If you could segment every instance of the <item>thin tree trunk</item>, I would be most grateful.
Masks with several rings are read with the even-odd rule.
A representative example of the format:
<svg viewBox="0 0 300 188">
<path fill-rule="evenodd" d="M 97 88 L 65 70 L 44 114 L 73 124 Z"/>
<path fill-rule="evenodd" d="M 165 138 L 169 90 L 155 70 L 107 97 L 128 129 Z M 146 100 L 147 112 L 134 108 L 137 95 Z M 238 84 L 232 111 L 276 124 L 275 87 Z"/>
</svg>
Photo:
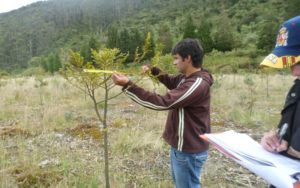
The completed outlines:
<svg viewBox="0 0 300 188">
<path fill-rule="evenodd" d="M 105 180 L 106 188 L 110 188 L 109 173 L 109 168 L 108 149 L 108 138 L 107 121 L 107 117 L 109 93 L 108 87 L 106 83 L 104 88 L 105 92 L 104 105 L 103 120 L 99 112 L 98 105 L 96 100 L 94 91 L 90 91 L 89 93 L 92 99 L 94 104 L 94 108 L 96 112 L 97 116 L 99 120 L 103 125 L 104 133 L 104 155 L 105 161 L 104 159 L 105 167 L 104 173 L 105 175 Z"/>
<path fill-rule="evenodd" d="M 104 172 L 105 174 L 106 188 L 110 188 L 109 173 L 109 167 L 108 150 L 108 134 L 107 121 L 108 101 L 109 95 L 109 91 L 107 83 L 105 81 L 105 93 L 104 110 L 103 120 L 104 132 L 104 148 L 105 166 L 105 170 Z"/>
<path fill-rule="evenodd" d="M 267 73 L 266 76 L 267 80 L 266 78 L 267 84 L 267 97 L 269 97 L 269 73 Z"/>
<path fill-rule="evenodd" d="M 110 188 L 109 172 L 109 166 L 108 151 L 108 133 L 107 129 L 105 129 L 104 134 L 104 143 L 105 159 L 105 174 L 106 188 Z"/>
<path fill-rule="evenodd" d="M 91 97 L 93 101 L 95 111 L 100 122 L 104 124 L 103 122 L 103 118 L 102 120 L 100 113 L 99 112 L 98 106 L 96 105 L 98 105 L 94 95 L 94 93 L 92 97 L 91 95 Z"/>
</svg>

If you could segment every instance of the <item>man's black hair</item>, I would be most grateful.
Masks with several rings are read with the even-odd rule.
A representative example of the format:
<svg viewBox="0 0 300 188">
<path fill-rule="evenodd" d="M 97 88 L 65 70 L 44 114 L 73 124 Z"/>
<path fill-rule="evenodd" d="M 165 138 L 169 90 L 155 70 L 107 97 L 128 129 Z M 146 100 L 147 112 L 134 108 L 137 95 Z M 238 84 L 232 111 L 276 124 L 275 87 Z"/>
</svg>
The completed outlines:
<svg viewBox="0 0 300 188">
<path fill-rule="evenodd" d="M 184 59 L 188 58 L 189 54 L 191 57 L 192 63 L 194 67 L 198 68 L 202 66 L 204 53 L 203 49 L 200 43 L 197 39 L 185 39 L 181 41 L 173 48 L 172 53 L 174 55 L 178 54 Z"/>
</svg>

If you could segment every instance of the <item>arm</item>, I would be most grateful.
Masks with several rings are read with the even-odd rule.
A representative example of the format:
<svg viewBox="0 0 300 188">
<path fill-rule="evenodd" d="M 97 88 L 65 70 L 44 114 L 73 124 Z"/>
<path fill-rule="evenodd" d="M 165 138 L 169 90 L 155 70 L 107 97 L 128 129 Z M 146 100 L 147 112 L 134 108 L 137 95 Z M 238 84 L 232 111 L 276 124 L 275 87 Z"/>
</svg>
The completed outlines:
<svg viewBox="0 0 300 188">
<path fill-rule="evenodd" d="M 265 133 L 261 141 L 261 144 L 265 150 L 272 152 L 279 152 L 287 150 L 291 135 L 291 121 L 293 117 L 293 107 L 285 104 L 286 107 L 282 110 L 281 115 L 281 119 L 279 123 L 278 128 L 275 132 L 275 130 L 270 131 L 267 133 Z M 282 138 L 282 142 L 280 144 L 280 139 L 278 133 L 284 124 L 288 124 L 288 127 L 286 132 L 283 136 Z"/>
<path fill-rule="evenodd" d="M 281 144 L 280 141 L 278 137 L 277 131 L 273 130 L 272 131 L 265 133 L 262 139 L 261 140 L 261 144 L 265 150 L 269 151 L 270 152 L 281 152 L 287 150 L 288 146 L 288 142 L 286 140 L 282 140 Z"/>
<path fill-rule="evenodd" d="M 158 80 L 163 84 L 170 90 L 175 89 L 177 87 L 184 76 L 180 74 L 176 76 L 171 76 L 167 74 L 162 72 L 159 68 L 155 67 L 154 66 L 151 70 L 151 74 L 154 76 L 157 76 Z"/>
<path fill-rule="evenodd" d="M 166 110 L 186 107 L 187 106 L 202 98 L 204 96 L 206 96 L 209 91 L 209 84 L 202 80 L 202 78 L 198 78 L 195 80 L 188 80 L 183 83 L 177 88 L 170 90 L 167 94 L 163 96 L 147 91 L 140 87 L 133 84 L 123 91 L 133 100 L 139 104 L 145 107 L 155 110 Z"/>
</svg>

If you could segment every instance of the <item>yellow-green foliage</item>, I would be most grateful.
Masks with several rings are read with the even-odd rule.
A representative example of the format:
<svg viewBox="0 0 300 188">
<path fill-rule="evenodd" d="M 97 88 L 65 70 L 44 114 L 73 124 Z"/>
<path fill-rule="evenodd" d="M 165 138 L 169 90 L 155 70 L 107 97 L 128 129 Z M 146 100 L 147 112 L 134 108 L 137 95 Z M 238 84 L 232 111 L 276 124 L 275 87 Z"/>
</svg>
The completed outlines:
<svg viewBox="0 0 300 188">
<path fill-rule="evenodd" d="M 146 57 L 147 54 L 151 52 L 151 44 L 152 36 L 150 32 L 148 32 L 146 37 L 142 51 L 142 53 L 139 53 L 139 47 L 136 48 L 134 58 L 134 64 L 139 64 L 143 62 L 145 57 Z"/>
<path fill-rule="evenodd" d="M 79 52 L 70 52 L 68 61 L 65 64 L 64 68 L 60 71 L 64 78 L 70 82 L 75 86 L 85 92 L 88 90 L 85 89 L 95 90 L 101 87 L 109 81 L 111 85 L 110 79 L 111 75 L 105 74 L 101 74 L 89 73 L 83 72 L 83 69 L 95 69 L 114 70 L 118 70 L 124 66 L 124 62 L 127 56 L 126 54 L 122 54 L 118 49 L 108 49 L 107 48 L 97 51 L 92 49 L 92 56 L 94 60 L 93 62 L 86 62 Z"/>
</svg>

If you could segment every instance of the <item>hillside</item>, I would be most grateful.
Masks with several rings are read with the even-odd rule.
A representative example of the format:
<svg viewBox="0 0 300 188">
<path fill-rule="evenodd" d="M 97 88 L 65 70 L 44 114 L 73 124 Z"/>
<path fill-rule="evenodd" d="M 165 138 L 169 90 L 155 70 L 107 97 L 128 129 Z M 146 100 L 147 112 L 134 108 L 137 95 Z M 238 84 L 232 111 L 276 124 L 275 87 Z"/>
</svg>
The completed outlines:
<svg viewBox="0 0 300 188">
<path fill-rule="evenodd" d="M 163 43 L 166 48 L 164 52 L 168 52 L 173 45 L 184 36 L 198 37 L 201 41 L 211 37 L 211 42 L 203 42 L 207 52 L 216 49 L 220 51 L 230 51 L 234 49 L 248 49 L 254 46 L 266 50 L 270 49 L 274 40 L 276 31 L 282 21 L 292 16 L 299 14 L 300 6 L 295 0 L 286 1 L 274 0 L 218 0 L 214 1 L 202 0 L 188 0 L 184 1 L 176 0 L 86 0 L 49 0 L 42 2 L 38 2 L 11 12 L 0 14 L 0 68 L 11 72 L 40 64 L 42 60 L 37 58 L 48 57 L 50 53 L 59 53 L 69 49 L 73 49 L 88 53 L 92 41 L 96 47 L 117 47 L 126 52 L 140 46 L 145 37 L 145 33 L 151 31 L 154 35 L 154 43 Z M 195 36 L 187 34 L 189 28 L 196 32 Z M 114 30 L 119 39 L 114 40 L 112 35 Z M 206 35 L 201 32 L 206 31 Z M 193 26 L 188 25 L 192 22 Z M 266 36 L 265 32 L 270 33 Z"/>
</svg>

